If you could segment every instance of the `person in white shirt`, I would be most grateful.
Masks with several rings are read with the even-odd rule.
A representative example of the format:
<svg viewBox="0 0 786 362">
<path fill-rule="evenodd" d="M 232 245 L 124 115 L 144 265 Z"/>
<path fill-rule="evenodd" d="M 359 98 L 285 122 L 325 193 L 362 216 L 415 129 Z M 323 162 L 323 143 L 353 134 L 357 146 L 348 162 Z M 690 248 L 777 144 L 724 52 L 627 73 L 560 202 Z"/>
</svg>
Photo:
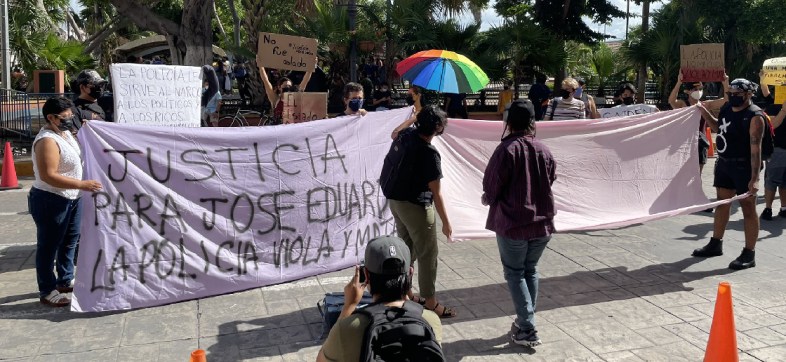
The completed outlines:
<svg viewBox="0 0 786 362">
<path fill-rule="evenodd" d="M 551 100 L 548 107 L 546 115 L 546 119 L 551 120 L 569 120 L 585 118 L 585 103 L 581 100 L 574 97 L 576 91 L 579 87 L 578 82 L 572 78 L 567 78 L 562 81 L 559 96 Z"/>
</svg>

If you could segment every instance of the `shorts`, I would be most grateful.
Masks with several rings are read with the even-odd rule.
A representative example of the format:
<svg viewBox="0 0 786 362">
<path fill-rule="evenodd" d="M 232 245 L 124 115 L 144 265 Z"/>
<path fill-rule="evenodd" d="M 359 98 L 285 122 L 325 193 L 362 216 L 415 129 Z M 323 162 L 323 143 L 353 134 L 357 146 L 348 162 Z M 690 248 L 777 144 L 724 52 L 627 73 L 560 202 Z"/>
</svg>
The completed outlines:
<svg viewBox="0 0 786 362">
<path fill-rule="evenodd" d="M 770 158 L 766 163 L 765 176 L 765 180 L 764 185 L 766 190 L 775 190 L 780 187 L 786 187 L 786 149 L 775 147 Z"/>
<path fill-rule="evenodd" d="M 740 195 L 748 192 L 751 179 L 751 160 L 744 158 L 726 159 L 719 157 L 716 161 L 714 175 L 714 179 L 713 186 L 717 188 L 722 188 L 735 190 L 737 195 Z"/>
</svg>

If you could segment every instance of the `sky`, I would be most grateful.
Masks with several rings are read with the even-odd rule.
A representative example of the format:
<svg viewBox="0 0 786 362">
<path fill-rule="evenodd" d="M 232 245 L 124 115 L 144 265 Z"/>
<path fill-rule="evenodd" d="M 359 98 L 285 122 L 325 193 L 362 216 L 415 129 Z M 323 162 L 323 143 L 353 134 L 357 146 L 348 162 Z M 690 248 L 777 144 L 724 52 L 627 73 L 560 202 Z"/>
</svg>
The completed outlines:
<svg viewBox="0 0 786 362">
<path fill-rule="evenodd" d="M 615 19 L 610 25 L 592 24 L 593 30 L 611 35 L 617 40 L 621 40 L 625 38 L 625 18 L 621 19 Z M 482 14 L 482 25 L 481 30 L 485 30 L 497 25 L 501 24 L 502 20 L 494 11 L 493 6 L 496 1 L 491 0 L 489 6 Z M 611 0 L 612 3 L 625 12 L 627 5 L 627 0 Z M 467 13 L 460 16 L 460 21 L 465 24 L 473 23 L 472 15 Z M 641 7 L 631 1 L 630 8 L 631 14 L 641 14 Z M 630 28 L 640 25 L 641 21 L 640 17 L 630 17 Z M 70 0 L 72 8 L 78 11 L 82 8 L 79 4 L 77 0 Z M 651 3 L 651 11 L 657 10 L 664 5 L 660 2 Z"/>
</svg>

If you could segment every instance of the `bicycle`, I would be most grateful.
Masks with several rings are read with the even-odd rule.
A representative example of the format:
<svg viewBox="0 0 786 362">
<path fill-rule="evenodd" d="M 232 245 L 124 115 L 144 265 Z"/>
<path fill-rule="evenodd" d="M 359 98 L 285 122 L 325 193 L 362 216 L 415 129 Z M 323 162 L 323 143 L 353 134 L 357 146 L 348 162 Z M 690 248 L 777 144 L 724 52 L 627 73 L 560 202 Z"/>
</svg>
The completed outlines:
<svg viewBox="0 0 786 362">
<path fill-rule="evenodd" d="M 238 109 L 234 115 L 227 115 L 219 119 L 217 123 L 217 127 L 246 127 L 250 126 L 250 125 L 246 118 L 248 116 L 259 118 L 261 121 L 259 125 L 262 126 L 268 124 L 269 119 L 261 113 L 257 111 L 249 110 Z"/>
</svg>

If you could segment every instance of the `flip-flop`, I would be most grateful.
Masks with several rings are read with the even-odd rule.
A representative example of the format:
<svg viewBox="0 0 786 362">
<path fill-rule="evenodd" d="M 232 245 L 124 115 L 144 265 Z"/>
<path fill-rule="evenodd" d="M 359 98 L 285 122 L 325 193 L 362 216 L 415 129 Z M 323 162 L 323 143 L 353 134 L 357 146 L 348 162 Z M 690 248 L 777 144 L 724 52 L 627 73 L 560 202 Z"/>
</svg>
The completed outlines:
<svg viewBox="0 0 786 362">
<path fill-rule="evenodd" d="M 441 304 L 437 303 L 433 309 L 425 307 L 436 314 L 437 314 L 440 319 L 444 319 L 456 317 L 456 315 L 457 315 L 455 310 L 449 307 L 443 305 L 443 309 L 442 313 L 438 313 L 437 310 Z"/>
<path fill-rule="evenodd" d="M 425 306 L 426 302 L 426 298 L 419 296 L 416 295 L 410 300 L 421 305 Z"/>
</svg>

